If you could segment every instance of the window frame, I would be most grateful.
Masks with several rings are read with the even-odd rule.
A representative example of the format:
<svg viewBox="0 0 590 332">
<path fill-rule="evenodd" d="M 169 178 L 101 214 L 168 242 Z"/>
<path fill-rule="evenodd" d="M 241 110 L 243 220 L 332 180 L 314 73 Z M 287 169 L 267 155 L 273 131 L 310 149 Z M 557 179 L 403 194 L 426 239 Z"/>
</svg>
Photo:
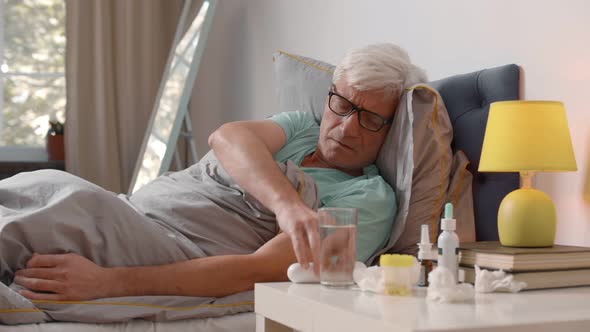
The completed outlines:
<svg viewBox="0 0 590 332">
<path fill-rule="evenodd" d="M 0 162 L 12 161 L 47 161 L 48 157 L 45 146 L 9 145 L 0 145 Z M 3 120 L 4 116 L 4 80 L 7 78 L 22 76 L 34 78 L 48 78 L 65 77 L 65 72 L 18 72 L 3 72 L 0 68 L 0 138 L 4 129 L 4 124 Z M 4 58 L 5 38 L 4 5 L 4 1 L 0 0 L 0 60 Z"/>
</svg>

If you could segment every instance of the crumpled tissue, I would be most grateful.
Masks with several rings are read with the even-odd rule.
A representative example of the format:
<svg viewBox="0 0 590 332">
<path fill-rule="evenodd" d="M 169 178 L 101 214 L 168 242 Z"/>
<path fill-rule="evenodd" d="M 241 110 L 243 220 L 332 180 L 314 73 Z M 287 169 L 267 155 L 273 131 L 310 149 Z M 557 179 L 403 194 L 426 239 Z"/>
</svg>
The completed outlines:
<svg viewBox="0 0 590 332">
<path fill-rule="evenodd" d="M 446 267 L 438 266 L 430 272 L 428 276 L 429 285 L 427 289 L 427 299 L 431 301 L 446 303 L 463 301 L 468 300 L 474 297 L 474 288 L 472 284 L 462 283 L 457 284 L 450 271 Z"/>
<path fill-rule="evenodd" d="M 490 271 L 483 269 L 481 269 L 475 264 L 475 291 L 479 293 L 488 293 L 496 291 L 503 291 L 518 292 L 527 286 L 525 282 L 513 280 L 513 275 L 507 275 L 503 270 L 495 271 Z"/>
<path fill-rule="evenodd" d="M 380 267 L 376 266 L 366 267 L 365 268 L 355 269 L 353 274 L 353 278 L 356 284 L 364 291 L 369 291 L 377 293 L 385 293 L 384 278 Z"/>
</svg>

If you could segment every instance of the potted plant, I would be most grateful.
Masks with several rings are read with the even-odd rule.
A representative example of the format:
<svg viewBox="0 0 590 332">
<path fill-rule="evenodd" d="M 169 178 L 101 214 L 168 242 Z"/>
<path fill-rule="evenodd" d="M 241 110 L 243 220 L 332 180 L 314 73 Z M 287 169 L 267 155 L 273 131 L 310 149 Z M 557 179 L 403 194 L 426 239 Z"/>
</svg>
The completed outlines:
<svg viewBox="0 0 590 332">
<path fill-rule="evenodd" d="M 64 134 L 64 124 L 58 120 L 53 116 L 49 121 L 50 128 L 47 133 L 46 147 L 48 155 L 48 159 L 51 161 L 58 160 L 65 160 Z"/>
</svg>

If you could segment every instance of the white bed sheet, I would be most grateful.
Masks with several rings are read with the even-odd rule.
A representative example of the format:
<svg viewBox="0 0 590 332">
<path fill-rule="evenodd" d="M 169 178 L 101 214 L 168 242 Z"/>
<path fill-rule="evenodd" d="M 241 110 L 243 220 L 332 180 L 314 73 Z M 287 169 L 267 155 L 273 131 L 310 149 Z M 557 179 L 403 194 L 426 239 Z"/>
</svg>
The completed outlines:
<svg viewBox="0 0 590 332">
<path fill-rule="evenodd" d="M 15 325 L 13 326 L 0 325 L 0 332 L 76 332 L 80 331 L 87 332 L 110 332 L 114 331 L 135 332 L 212 332 L 245 331 L 251 332 L 255 331 L 255 314 L 251 312 L 237 314 L 214 318 L 194 319 L 164 322 L 153 322 L 142 320 L 135 320 L 127 322 L 103 324 L 93 324 L 79 323 L 57 322 L 38 324 Z"/>
</svg>

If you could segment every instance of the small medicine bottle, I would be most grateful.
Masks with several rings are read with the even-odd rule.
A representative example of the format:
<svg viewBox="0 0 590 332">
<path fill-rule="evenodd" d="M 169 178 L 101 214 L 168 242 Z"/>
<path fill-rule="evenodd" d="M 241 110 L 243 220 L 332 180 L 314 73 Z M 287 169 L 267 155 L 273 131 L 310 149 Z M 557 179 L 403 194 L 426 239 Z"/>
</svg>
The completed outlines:
<svg viewBox="0 0 590 332">
<path fill-rule="evenodd" d="M 447 268 L 451 273 L 456 284 L 459 280 L 458 275 L 458 265 L 459 257 L 458 259 L 459 247 L 459 238 L 455 232 L 456 226 L 456 221 L 453 217 L 453 206 L 450 202 L 445 205 L 445 215 L 441 222 L 441 227 L 442 231 L 438 238 L 437 246 L 438 248 L 438 266 Z"/>
<path fill-rule="evenodd" d="M 436 252 L 432 248 L 432 244 L 430 241 L 429 230 L 429 226 L 425 224 L 421 226 L 421 240 L 418 244 L 419 248 L 418 257 L 420 264 L 420 273 L 417 285 L 423 287 L 428 287 L 428 274 L 432 271 L 433 267 L 433 262 L 436 258 Z"/>
</svg>

